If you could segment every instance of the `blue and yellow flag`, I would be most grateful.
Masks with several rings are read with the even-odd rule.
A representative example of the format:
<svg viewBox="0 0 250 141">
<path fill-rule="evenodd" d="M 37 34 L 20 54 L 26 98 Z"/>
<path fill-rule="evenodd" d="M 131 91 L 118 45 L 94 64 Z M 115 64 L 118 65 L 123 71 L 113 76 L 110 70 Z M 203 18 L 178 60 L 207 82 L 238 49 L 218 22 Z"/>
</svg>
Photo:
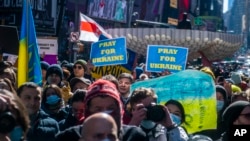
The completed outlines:
<svg viewBox="0 0 250 141">
<path fill-rule="evenodd" d="M 22 19 L 21 28 L 19 48 L 18 63 L 18 86 L 22 85 L 25 82 L 33 82 L 39 85 L 42 83 L 42 76 L 40 62 L 40 57 L 38 51 L 37 41 L 34 23 L 31 7 L 29 1 L 30 0 L 23 0 L 23 8 Z"/>
<path fill-rule="evenodd" d="M 131 85 L 130 90 L 131 94 L 135 89 L 141 88 L 139 87 L 152 88 L 158 96 L 157 103 L 164 105 L 167 101 L 172 99 L 176 100 L 180 102 L 184 108 L 185 112 L 185 123 L 182 123 L 182 126 L 184 126 L 188 133 L 191 134 L 205 130 L 216 129 L 217 123 L 216 99 L 216 91 L 214 81 L 209 75 L 203 72 L 196 70 L 184 70 L 173 74 L 143 81 L 136 82 Z"/>
</svg>

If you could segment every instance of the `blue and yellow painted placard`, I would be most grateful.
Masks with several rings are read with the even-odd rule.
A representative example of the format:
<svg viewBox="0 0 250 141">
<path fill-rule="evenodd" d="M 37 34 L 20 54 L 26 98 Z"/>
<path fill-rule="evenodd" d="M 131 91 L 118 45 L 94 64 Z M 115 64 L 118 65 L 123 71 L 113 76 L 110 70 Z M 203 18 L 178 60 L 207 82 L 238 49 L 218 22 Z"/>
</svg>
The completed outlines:
<svg viewBox="0 0 250 141">
<path fill-rule="evenodd" d="M 180 72 L 166 76 L 161 77 L 137 82 L 131 85 L 131 92 L 136 89 L 141 87 L 152 88 L 156 93 L 158 97 L 158 104 L 165 104 L 168 100 L 173 99 L 177 100 L 181 102 L 183 106 L 185 111 L 186 121 L 183 125 L 187 130 L 189 134 L 204 130 L 211 129 L 215 129 L 217 123 L 216 100 L 216 96 L 215 85 L 213 79 L 207 74 L 203 72 L 195 70 L 185 70 Z"/>
<path fill-rule="evenodd" d="M 116 78 L 122 73 L 131 73 L 136 64 L 135 64 L 137 61 L 137 54 L 131 50 L 129 49 L 127 49 L 127 60 L 128 58 L 127 64 L 118 65 L 114 65 L 104 66 L 94 67 L 92 71 L 91 72 L 92 77 L 96 79 L 98 79 L 105 75 L 111 74 L 112 75 L 116 77 Z"/>
<path fill-rule="evenodd" d="M 113 39 L 103 40 L 96 42 L 92 44 L 91 49 L 90 57 L 92 62 L 94 66 L 104 66 L 122 64 L 126 64 L 127 62 L 127 55 L 126 44 L 126 40 L 123 36 L 122 38 L 117 38 Z"/>
<path fill-rule="evenodd" d="M 146 66 L 146 70 L 150 72 L 161 72 L 165 70 L 169 70 L 170 72 L 175 73 L 180 71 L 185 70 L 187 60 L 188 52 L 188 48 L 182 47 L 173 46 L 155 45 L 148 45 L 147 52 Z"/>
</svg>

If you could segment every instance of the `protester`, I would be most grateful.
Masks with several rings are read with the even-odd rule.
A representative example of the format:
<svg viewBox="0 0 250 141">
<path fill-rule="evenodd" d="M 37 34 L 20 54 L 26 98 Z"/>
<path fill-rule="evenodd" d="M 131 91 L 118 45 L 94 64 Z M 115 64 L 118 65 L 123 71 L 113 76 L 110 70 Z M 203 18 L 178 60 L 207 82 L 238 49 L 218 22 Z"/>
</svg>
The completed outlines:
<svg viewBox="0 0 250 141">
<path fill-rule="evenodd" d="M 47 71 L 46 76 L 47 83 L 46 84 L 44 87 L 46 87 L 46 85 L 54 84 L 58 86 L 58 88 L 59 86 L 62 92 L 62 96 L 65 103 L 68 103 L 68 100 L 72 97 L 73 93 L 72 95 L 71 90 L 69 83 L 70 82 L 64 81 L 63 80 L 63 76 L 64 78 L 62 68 L 58 65 L 56 64 L 54 64 L 50 66 Z"/>
<path fill-rule="evenodd" d="M 230 135 L 229 135 L 232 125 L 250 125 L 250 103 L 247 101 L 236 101 L 228 106 L 225 110 L 222 116 L 223 121 L 225 125 L 224 125 L 226 130 L 225 133 L 222 134 L 222 141 L 227 141 L 231 140 L 229 138 Z"/>
<path fill-rule="evenodd" d="M 68 79 L 69 79 L 71 75 L 70 71 L 64 68 L 62 68 L 63 74 L 64 78 L 63 76 L 63 81 L 68 81 Z"/>
<path fill-rule="evenodd" d="M 77 78 L 79 77 L 75 77 L 71 79 L 70 84 L 71 90 L 73 93 L 78 89 L 87 90 L 88 86 L 92 83 L 91 82 L 90 80 L 83 77 Z"/>
<path fill-rule="evenodd" d="M 2 78 L 4 79 L 0 79 L 0 89 L 5 89 L 16 95 L 16 91 L 11 82 L 8 78 Z"/>
<path fill-rule="evenodd" d="M 194 133 L 197 134 L 204 135 L 209 137 L 213 140 L 218 140 L 220 138 L 222 133 L 226 130 L 222 120 L 222 115 L 225 109 L 228 107 L 229 103 L 226 89 L 223 86 L 219 85 L 215 85 L 216 91 L 216 101 L 217 117 L 217 124 L 216 129 L 204 130 L 200 132 Z"/>
<path fill-rule="evenodd" d="M 49 69 L 50 64 L 45 61 L 41 61 L 40 63 L 42 71 L 42 82 L 44 86 L 46 83 L 46 74 L 48 67 Z"/>
<path fill-rule="evenodd" d="M 74 64 L 73 69 L 75 77 L 84 77 L 84 73 L 87 69 L 87 62 L 85 60 L 81 59 L 77 60 Z"/>
<path fill-rule="evenodd" d="M 41 109 L 42 91 L 41 87 L 40 87 L 36 84 L 32 82 L 27 82 L 23 84 L 18 88 L 17 93 L 20 98 L 27 109 L 28 111 L 30 122 L 30 128 L 27 134 L 27 140 L 30 141 L 54 141 L 55 139 L 55 135 L 59 132 L 59 128 L 58 124 L 54 119 L 50 118 L 48 114 L 47 114 Z"/>
<path fill-rule="evenodd" d="M 86 77 L 85 72 L 87 72 L 88 68 L 87 66 L 87 62 L 86 61 L 82 59 L 79 59 L 74 63 L 73 68 L 73 76 L 75 77 L 79 77 L 77 78 L 83 77 L 87 79 L 92 80 L 92 77 L 88 75 L 88 77 Z"/>
<path fill-rule="evenodd" d="M 116 77 L 110 74 L 102 76 L 103 81 L 104 80 L 107 80 L 113 83 L 114 85 L 115 83 L 116 88 L 119 89 L 119 83 Z"/>
<path fill-rule="evenodd" d="M 99 112 L 103 112 L 107 113 L 113 117 L 118 127 L 119 139 L 125 141 L 144 141 L 145 139 L 145 134 L 140 128 L 133 126 L 126 125 L 122 124 L 123 109 L 122 104 L 119 93 L 115 85 L 109 81 L 105 80 L 99 79 L 89 86 L 84 102 L 85 104 L 85 114 L 84 114 L 86 118 L 91 115 Z M 81 137 L 80 135 L 82 128 L 82 126 L 77 126 L 70 128 L 63 131 L 56 136 L 56 140 L 59 141 L 66 141 L 70 140 L 72 141 L 76 141 Z"/>
<path fill-rule="evenodd" d="M 130 87 L 133 82 L 133 76 L 131 74 L 127 73 L 123 73 L 119 75 L 118 78 L 118 86 L 121 98 L 122 101 L 124 106 L 126 105 L 127 101 L 129 98 L 130 91 Z"/>
<path fill-rule="evenodd" d="M 166 107 L 161 105 L 155 105 L 157 101 L 157 96 L 153 89 L 147 88 L 145 88 L 141 87 L 143 88 L 138 88 L 133 91 L 130 99 L 129 103 L 131 107 L 131 116 L 132 114 L 131 122 L 128 124 L 138 126 L 143 129 L 143 130 L 146 134 L 149 141 L 165 141 L 169 140 L 174 141 L 183 141 L 188 140 L 188 136 L 185 131 L 176 124 L 180 124 L 180 121 L 176 121 L 177 123 L 172 122 L 174 121 L 174 120 Z"/>
<path fill-rule="evenodd" d="M 62 92 L 60 88 L 56 85 L 54 84 L 50 84 L 52 85 L 48 85 L 43 89 L 42 100 L 42 108 L 50 117 L 54 119 L 58 122 L 66 118 L 68 114 L 63 108 L 65 107 L 63 98 L 62 97 Z"/>
<path fill-rule="evenodd" d="M 184 123 L 187 124 L 186 121 L 185 113 L 183 105 L 178 101 L 176 100 L 170 99 L 172 100 L 168 100 L 165 104 L 165 105 L 168 109 L 170 113 L 171 118 L 173 121 L 174 122 L 178 125 L 180 126 L 180 125 Z"/>
<path fill-rule="evenodd" d="M 238 101 L 250 101 L 250 90 L 249 87 L 246 91 L 238 92 L 233 93 L 231 99 L 231 103 Z"/>
<path fill-rule="evenodd" d="M 76 90 L 71 100 L 70 101 L 70 111 L 66 119 L 63 120 L 59 122 L 60 131 L 62 131 L 68 128 L 73 126 L 82 124 L 84 119 L 84 99 L 86 94 L 86 90 L 83 90 L 80 89 Z"/>
<path fill-rule="evenodd" d="M 29 119 L 27 111 L 25 107 L 22 103 L 20 99 L 14 94 L 9 91 L 1 89 L 0 90 L 0 140 L 3 141 L 21 141 L 25 139 L 29 126 Z"/>
<path fill-rule="evenodd" d="M 199 70 L 201 71 L 205 73 L 206 73 L 211 76 L 215 83 L 216 79 L 216 78 L 213 71 L 210 67 L 203 67 Z"/>
<path fill-rule="evenodd" d="M 46 77 L 47 84 L 54 84 L 59 86 L 60 88 L 63 84 L 62 83 L 63 78 L 63 74 L 62 69 L 59 65 L 55 64 L 51 65 L 47 70 Z"/>
<path fill-rule="evenodd" d="M 102 141 L 106 140 L 111 141 L 118 141 L 118 131 L 116 123 L 113 118 L 109 115 L 105 113 L 97 113 L 90 116 L 84 121 L 82 131 L 82 137 L 78 140 L 81 141 Z"/>
<path fill-rule="evenodd" d="M 17 86 L 17 79 L 16 74 L 12 65 L 6 61 L 1 61 L 0 64 L 0 78 L 8 78 L 11 82 L 12 85 L 16 90 Z"/>
<path fill-rule="evenodd" d="M 147 74 L 143 73 L 139 76 L 139 81 L 148 80 L 149 79 Z"/>
</svg>

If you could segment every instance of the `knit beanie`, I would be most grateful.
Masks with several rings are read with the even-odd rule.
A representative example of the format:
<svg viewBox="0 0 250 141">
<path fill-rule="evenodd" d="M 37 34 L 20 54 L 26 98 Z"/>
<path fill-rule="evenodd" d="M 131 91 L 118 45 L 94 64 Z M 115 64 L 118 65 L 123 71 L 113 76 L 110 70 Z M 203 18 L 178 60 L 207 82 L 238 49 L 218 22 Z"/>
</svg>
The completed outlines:
<svg viewBox="0 0 250 141">
<path fill-rule="evenodd" d="M 87 62 L 85 60 L 81 59 L 77 60 L 74 64 L 75 65 L 76 64 L 80 64 L 84 69 L 84 71 L 87 71 Z"/>
<path fill-rule="evenodd" d="M 41 66 L 42 71 L 43 70 L 47 70 L 49 68 L 50 64 L 44 61 L 42 61 L 40 62 Z"/>
<path fill-rule="evenodd" d="M 226 79 L 225 79 L 228 83 L 235 84 L 235 82 L 230 78 Z"/>
<path fill-rule="evenodd" d="M 215 80 L 215 76 L 212 70 L 208 67 L 204 67 L 199 70 L 203 72 L 204 72 L 210 75 L 213 79 L 214 80 Z"/>
<path fill-rule="evenodd" d="M 240 92 L 242 91 L 240 87 L 237 86 L 232 84 L 231 87 L 233 93 Z"/>
<path fill-rule="evenodd" d="M 52 74 L 56 74 L 60 77 L 61 81 L 63 77 L 63 72 L 61 67 L 59 66 L 60 65 L 55 64 L 51 65 L 47 70 L 46 75 L 46 81 L 48 77 L 48 76 Z"/>
<path fill-rule="evenodd" d="M 250 103 L 246 101 L 237 101 L 235 102 L 234 102 L 227 107 L 223 113 L 222 118 L 222 119 L 225 123 L 225 124 L 227 127 L 228 129 L 239 116 L 242 111 L 246 106 L 250 106 Z"/>
<path fill-rule="evenodd" d="M 122 103 L 120 99 L 120 95 L 115 85 L 111 82 L 107 80 L 99 79 L 96 81 L 88 87 L 88 88 L 85 99 L 84 101 L 86 110 L 85 111 L 85 115 L 87 118 L 90 114 L 88 110 L 87 106 L 92 99 L 98 96 L 108 96 L 113 98 L 118 103 L 121 110 L 121 115 L 123 115 L 122 107 Z"/>
</svg>

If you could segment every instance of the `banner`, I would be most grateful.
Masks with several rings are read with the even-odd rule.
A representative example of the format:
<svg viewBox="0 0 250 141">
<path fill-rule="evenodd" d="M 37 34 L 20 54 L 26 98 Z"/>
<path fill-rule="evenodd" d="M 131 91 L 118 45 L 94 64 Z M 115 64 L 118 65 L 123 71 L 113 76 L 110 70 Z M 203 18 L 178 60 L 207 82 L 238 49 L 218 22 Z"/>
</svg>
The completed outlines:
<svg viewBox="0 0 250 141">
<path fill-rule="evenodd" d="M 18 63 L 18 86 L 19 86 L 26 82 L 33 82 L 39 85 L 43 84 L 42 83 L 42 78 L 41 74 L 42 74 L 40 62 L 40 57 L 38 51 L 38 47 L 37 42 L 36 33 L 33 16 L 31 8 L 29 1 L 23 0 L 23 5 L 22 22 L 21 27 L 20 38 L 19 42 L 20 42 L 19 46 Z"/>
<path fill-rule="evenodd" d="M 182 47 L 173 46 L 155 45 L 148 45 L 147 53 L 146 66 L 146 70 L 150 72 L 161 72 L 165 70 L 169 70 L 170 72 L 175 73 L 180 71 L 185 70 L 188 53 L 188 48 Z"/>
<path fill-rule="evenodd" d="M 136 53 L 132 51 L 129 49 L 127 49 L 127 57 L 128 59 L 127 64 L 117 65 L 108 66 L 94 67 L 91 73 L 93 78 L 98 79 L 105 75 L 111 74 L 117 78 L 121 73 L 131 73 L 133 70 L 136 64 L 135 64 L 137 61 L 137 57 Z"/>
<path fill-rule="evenodd" d="M 39 53 L 41 54 L 45 53 L 45 55 L 58 55 L 58 45 L 57 38 L 47 37 L 38 37 L 37 40 L 39 48 Z"/>
<path fill-rule="evenodd" d="M 170 75 L 152 79 L 137 82 L 131 85 L 131 92 L 138 88 L 142 87 L 151 88 L 155 91 L 158 97 L 158 103 L 165 104 L 168 100 L 173 99 L 178 100 L 183 106 L 185 111 L 186 121 L 187 123 L 182 125 L 187 129 L 189 135 L 190 134 L 204 130 L 211 129 L 216 129 L 217 121 L 216 100 L 216 96 L 215 85 L 213 79 L 207 74 L 203 72 L 195 70 L 186 70 L 175 74 Z"/>
<path fill-rule="evenodd" d="M 127 69 L 120 65 L 114 65 L 110 66 L 106 66 L 94 67 L 92 71 L 91 72 L 92 77 L 96 79 L 98 79 L 102 77 L 103 76 L 110 74 L 116 77 L 116 78 L 122 73 L 132 73 L 130 72 L 132 71 L 128 70 Z"/>
<path fill-rule="evenodd" d="M 110 35 L 107 33 L 106 32 L 102 26 L 101 26 L 95 21 L 89 17 L 81 13 L 80 14 L 80 35 L 79 40 L 83 41 L 96 42 L 98 41 L 100 35 L 105 35 L 105 37 L 112 38 L 111 35 Z"/>
<path fill-rule="evenodd" d="M 115 38 L 117 39 L 104 40 L 98 41 L 100 42 L 93 43 L 91 47 L 91 51 L 90 56 L 92 64 L 94 64 L 94 66 L 104 66 L 122 64 L 126 64 L 127 62 L 127 55 L 126 46 L 126 42 L 125 38 Z"/>
</svg>

